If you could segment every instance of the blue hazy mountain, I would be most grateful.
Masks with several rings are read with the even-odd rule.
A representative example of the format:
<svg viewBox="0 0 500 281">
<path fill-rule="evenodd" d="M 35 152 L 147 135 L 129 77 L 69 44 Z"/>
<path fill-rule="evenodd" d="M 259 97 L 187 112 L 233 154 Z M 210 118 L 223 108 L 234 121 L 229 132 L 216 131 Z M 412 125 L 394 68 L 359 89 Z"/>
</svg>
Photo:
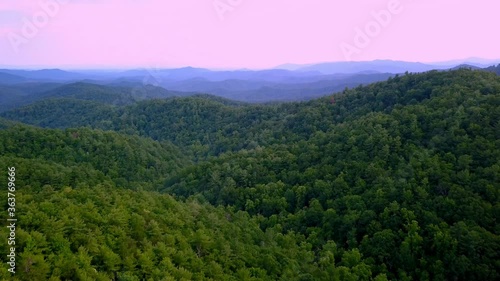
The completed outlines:
<svg viewBox="0 0 500 281">
<path fill-rule="evenodd" d="M 418 72 L 423 72 L 435 69 L 444 69 L 449 67 L 443 66 L 439 66 L 414 62 L 409 62 L 385 60 L 377 60 L 373 61 L 345 62 L 328 62 L 300 67 L 293 65 L 291 66 L 297 71 L 316 71 L 325 74 L 352 73 L 368 72 L 391 73 Z M 277 67 L 287 67 L 287 65 Z"/>
<path fill-rule="evenodd" d="M 394 75 L 389 73 L 376 73 L 374 74 L 351 74 L 329 75 L 323 75 L 293 78 L 289 77 L 274 81 L 256 80 L 244 80 L 234 79 L 219 81 L 211 81 L 202 78 L 198 78 L 181 81 L 165 81 L 160 84 L 162 86 L 171 90 L 186 92 L 203 92 L 233 100 L 251 102 L 288 101 L 307 100 L 318 97 L 341 91 L 346 88 L 350 88 L 371 83 L 385 80 Z"/>
<path fill-rule="evenodd" d="M 298 71 L 316 71 L 325 74 L 350 73 L 370 72 L 391 73 L 397 73 L 414 72 L 412 73 L 423 72 L 434 70 L 451 69 L 460 65 L 469 65 L 474 67 L 483 68 L 487 67 L 491 65 L 500 63 L 500 60 L 491 60 L 476 58 L 470 58 L 468 59 L 430 63 L 411 62 L 401 61 L 385 60 L 363 61 L 341 62 L 326 62 L 322 63 L 301 65 L 299 64 L 284 64 L 276 67 L 276 69 L 282 69 Z"/>
<path fill-rule="evenodd" d="M 13 84 L 25 82 L 28 80 L 24 77 L 8 73 L 2 72 L 0 72 L 0 84 Z"/>
<path fill-rule="evenodd" d="M 20 70 L 4 69 L 0 69 L 0 73 L 13 75 L 17 76 L 22 77 L 27 80 L 42 81 L 64 81 L 81 79 L 85 76 L 80 73 L 70 72 L 58 69 L 53 69 L 31 70 Z"/>
<path fill-rule="evenodd" d="M 434 65 L 443 66 L 448 66 L 450 67 L 464 64 L 473 66 L 481 68 L 485 68 L 494 65 L 500 64 L 500 59 L 488 59 L 473 57 L 472 57 L 464 59 L 447 61 L 441 62 L 437 62 L 433 63 Z"/>
</svg>

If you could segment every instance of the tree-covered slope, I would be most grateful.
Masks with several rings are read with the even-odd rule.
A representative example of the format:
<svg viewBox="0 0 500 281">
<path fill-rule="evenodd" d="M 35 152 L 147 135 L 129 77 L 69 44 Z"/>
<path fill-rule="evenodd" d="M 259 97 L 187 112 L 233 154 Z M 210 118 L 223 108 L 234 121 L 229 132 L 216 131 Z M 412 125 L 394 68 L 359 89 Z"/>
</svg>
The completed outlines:
<svg viewBox="0 0 500 281">
<path fill-rule="evenodd" d="M 371 273 L 366 265 L 354 267 L 348 264 L 344 267 L 334 268 L 331 263 L 337 253 L 335 245 L 326 245 L 320 254 L 324 257 L 320 265 L 314 261 L 314 254 L 301 235 L 291 233 L 284 235 L 274 229 L 260 230 L 258 219 L 249 217 L 246 213 L 232 211 L 194 202 L 180 203 L 170 196 L 151 192 L 121 190 L 105 184 L 100 184 L 90 188 L 86 187 L 74 189 L 67 187 L 60 189 L 47 186 L 37 193 L 28 187 L 20 187 L 16 194 L 17 202 L 18 225 L 16 232 L 17 270 L 14 276 L 3 267 L 0 273 L 1 280 L 304 280 L 325 279 L 329 271 L 354 277 Z M 8 229 L 3 226 L 0 232 L 3 237 L 8 236 Z M 2 253 L 7 252 L 7 244 L 3 242 L 0 246 Z"/>
<path fill-rule="evenodd" d="M 16 203 L 16 275 L 10 275 L 4 262 L 0 276 L 1 280 L 326 280 L 329 275 L 347 276 L 356 279 L 372 276 L 370 268 L 362 262 L 352 263 L 359 258 L 359 252 L 338 250 L 334 243 L 328 243 L 319 251 L 314 251 L 301 233 L 281 233 L 281 226 L 261 228 L 262 217 L 250 217 L 248 213 L 225 208 L 218 208 L 194 201 L 180 202 L 168 195 L 142 190 L 161 186 L 159 182 L 170 175 L 173 169 L 190 164 L 172 145 L 132 136 L 83 128 L 62 130 L 40 129 L 0 120 L 3 128 L 0 132 L 0 169 L 15 167 Z M 0 247 L 3 253 L 11 250 L 5 242 Z M 7 177 L 0 177 L 0 184 L 7 187 Z M 7 236 L 9 229 L 1 228 L 0 235 Z M 335 257 L 343 261 L 341 265 L 334 266 Z M 6 192 L 0 198 L 7 203 Z M 5 221 L 7 213 L 0 215 Z M 380 280 L 384 280 L 384 275 L 379 275 Z"/>
<path fill-rule="evenodd" d="M 267 226 L 280 225 L 287 231 L 303 233 L 309 242 L 319 248 L 331 239 L 345 250 L 359 249 L 364 261 L 371 265 L 374 273 L 386 274 L 390 279 L 437 280 L 495 280 L 499 278 L 500 229 L 498 224 L 500 175 L 500 91 L 498 78 L 484 73 L 454 72 L 456 80 L 436 82 L 452 75 L 435 73 L 402 77 L 400 81 L 392 81 L 350 91 L 339 97 L 334 105 L 330 105 L 332 114 L 321 115 L 310 109 L 311 115 L 296 119 L 290 139 L 296 138 L 296 142 L 225 155 L 217 159 L 188 168 L 166 182 L 165 191 L 183 196 L 193 196 L 216 205 L 229 205 L 268 218 L 263 224 Z M 336 111 L 346 112 L 337 118 L 333 117 Z M 418 84 L 412 87 L 407 86 L 413 81 Z M 314 101 L 321 108 L 321 101 Z"/>
<path fill-rule="evenodd" d="M 47 91 L 36 96 L 35 98 L 39 100 L 49 98 L 70 98 L 82 100 L 86 100 L 115 105 L 123 105 L 132 103 L 135 101 L 133 97 L 130 89 L 113 87 L 81 82 L 64 85 L 52 90 Z"/>
<path fill-rule="evenodd" d="M 182 147 L 187 147 L 201 155 L 211 154 L 216 155 L 229 150 L 237 150 L 248 147 L 255 147 L 255 139 L 259 138 L 264 142 L 269 139 L 268 133 L 269 127 L 279 126 L 281 114 L 280 108 L 260 105 L 247 105 L 207 95 L 200 95 L 193 97 L 145 101 L 125 107 L 116 107 L 91 101 L 82 101 L 74 99 L 48 99 L 1 114 L 2 117 L 34 125 L 51 128 L 67 128 L 85 126 L 89 126 L 106 130 L 112 130 L 130 134 L 137 134 L 160 141 L 167 140 Z M 261 137 L 262 131 L 266 134 Z"/>
<path fill-rule="evenodd" d="M 0 131 L 0 156 L 3 161 L 21 165 L 23 169 L 32 171 L 31 163 L 41 160 L 66 167 L 75 167 L 71 172 L 64 175 L 66 184 L 75 183 L 73 178 L 86 172 L 87 166 L 92 173 L 101 173 L 118 185 L 134 188 L 144 187 L 150 188 L 162 178 L 168 177 L 174 170 L 187 164 L 190 160 L 186 158 L 178 148 L 167 142 L 155 142 L 149 139 L 133 136 L 121 135 L 114 132 L 107 132 L 85 128 L 69 129 L 63 131 L 43 129 L 22 125 L 14 125 Z M 43 185 L 40 181 L 31 182 L 25 181 L 23 185 Z M 51 178 L 51 174 L 47 173 L 46 177 Z M 39 171 L 35 174 L 44 174 Z"/>
</svg>

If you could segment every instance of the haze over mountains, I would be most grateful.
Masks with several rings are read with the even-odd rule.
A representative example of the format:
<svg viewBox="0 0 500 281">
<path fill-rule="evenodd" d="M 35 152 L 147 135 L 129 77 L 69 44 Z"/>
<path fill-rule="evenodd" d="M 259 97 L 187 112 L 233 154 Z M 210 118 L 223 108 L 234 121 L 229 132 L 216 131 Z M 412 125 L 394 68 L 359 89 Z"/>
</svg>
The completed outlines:
<svg viewBox="0 0 500 281">
<path fill-rule="evenodd" d="M 500 60 L 489 60 L 473 59 L 469 62 L 465 60 L 444 63 L 432 64 L 384 60 L 364 62 L 338 62 L 307 65 L 282 65 L 273 69 L 259 70 L 231 70 L 217 71 L 201 68 L 188 67 L 173 69 L 95 70 L 74 70 L 70 71 L 58 69 L 26 70 L 12 69 L 0 69 L 0 112 L 16 107 L 29 104 L 43 98 L 74 98 L 91 100 L 102 94 L 98 99 L 107 99 L 109 103 L 117 105 L 130 103 L 138 100 L 156 98 L 167 98 L 175 96 L 188 96 L 200 94 L 210 94 L 238 101 L 252 102 L 300 101 L 319 97 L 357 86 L 385 80 L 392 76 L 406 72 L 423 72 L 435 69 L 444 70 L 459 67 L 468 67 L 481 68 L 492 65 Z"/>
<path fill-rule="evenodd" d="M 403 73 L 407 71 L 415 73 L 433 70 L 443 70 L 451 68 L 458 65 L 469 65 L 481 68 L 487 67 L 496 64 L 500 63 L 500 60 L 484 60 L 473 59 L 469 60 L 458 60 L 446 62 L 432 63 L 407 62 L 387 60 L 379 60 L 364 62 L 339 62 L 323 63 L 303 66 L 299 65 L 282 65 L 277 68 L 302 71 L 317 71 L 325 74 L 348 73 Z"/>
</svg>

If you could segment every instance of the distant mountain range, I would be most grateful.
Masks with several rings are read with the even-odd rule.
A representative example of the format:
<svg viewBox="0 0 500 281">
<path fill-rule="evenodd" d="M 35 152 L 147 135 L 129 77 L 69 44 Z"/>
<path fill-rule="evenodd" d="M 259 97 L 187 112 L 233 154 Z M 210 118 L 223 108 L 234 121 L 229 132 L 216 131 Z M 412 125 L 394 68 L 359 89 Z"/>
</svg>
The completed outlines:
<svg viewBox="0 0 500 281">
<path fill-rule="evenodd" d="M 313 71 L 320 72 L 324 74 L 351 73 L 358 73 L 362 72 L 367 73 L 403 73 L 407 71 L 416 73 L 434 70 L 452 69 L 460 65 L 468 65 L 480 68 L 483 68 L 498 64 L 500 63 L 500 59 L 496 60 L 491 60 L 475 58 L 471 58 L 469 59 L 433 63 L 410 62 L 386 60 L 363 61 L 345 62 L 327 62 L 323 63 L 302 65 L 298 64 L 286 64 L 275 67 L 277 69 L 281 69 L 295 71 Z"/>
<path fill-rule="evenodd" d="M 67 71 L 59 69 L 26 70 L 8 69 L 0 69 L 0 83 L 5 84 L 18 83 L 28 81 L 62 81 L 66 82 L 88 80 L 110 81 L 120 79 L 143 80 L 149 76 L 151 81 L 155 80 L 164 81 L 177 81 L 197 78 L 212 81 L 239 80 L 252 80 L 276 82 L 287 82 L 291 79 L 297 79 L 305 83 L 304 79 L 309 82 L 323 80 L 318 78 L 323 75 L 342 74 L 363 74 L 386 73 L 396 74 L 407 72 L 423 72 L 431 70 L 452 69 L 461 65 L 468 65 L 479 68 L 484 68 L 500 64 L 500 59 L 494 60 L 475 58 L 468 59 L 431 63 L 410 62 L 387 60 L 342 62 L 326 62 L 314 64 L 284 64 L 271 69 L 259 70 L 229 70 L 219 71 L 202 68 L 189 67 L 170 69 L 152 69 L 110 70 L 85 70 Z"/>
<path fill-rule="evenodd" d="M 202 94 L 210 94 L 237 101 L 252 102 L 297 101 L 313 99 L 354 87 L 388 79 L 389 77 L 408 72 L 425 72 L 431 70 L 443 70 L 465 68 L 477 70 L 482 69 L 499 74 L 498 66 L 494 63 L 500 61 L 473 58 L 466 60 L 428 64 L 411 62 L 380 60 L 361 62 L 330 62 L 306 65 L 288 64 L 271 69 L 261 70 L 231 70 L 218 71 L 202 68 L 187 67 L 174 69 L 91 70 L 68 71 L 59 69 L 28 70 L 0 69 L 0 112 L 48 98 L 69 98 L 103 102 L 115 105 L 125 105 L 144 99 L 160 99 L 178 96 L 188 96 Z"/>
<path fill-rule="evenodd" d="M 458 60 L 454 60 L 441 62 L 435 62 L 431 64 L 435 65 L 450 66 L 454 66 L 462 64 L 472 65 L 477 67 L 484 68 L 488 67 L 492 65 L 496 65 L 500 64 L 500 59 L 488 59 L 472 57 L 470 58 Z"/>
</svg>

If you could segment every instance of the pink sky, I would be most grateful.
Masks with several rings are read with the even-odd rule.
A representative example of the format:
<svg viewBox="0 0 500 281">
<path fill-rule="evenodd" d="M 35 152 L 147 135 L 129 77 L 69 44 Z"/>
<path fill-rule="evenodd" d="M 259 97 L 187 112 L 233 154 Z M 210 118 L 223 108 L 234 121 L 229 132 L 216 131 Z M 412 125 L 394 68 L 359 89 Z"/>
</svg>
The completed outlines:
<svg viewBox="0 0 500 281">
<path fill-rule="evenodd" d="M 72 67 L 175 67 L 188 66 L 218 68 L 264 68 L 286 63 L 296 63 L 303 64 L 330 61 L 387 59 L 428 62 L 476 57 L 500 59 L 500 44 L 497 21 L 500 4 L 498 0 L 455 1 L 447 0 L 399 0 L 399 12 L 392 15 L 390 20 L 374 32 L 368 43 L 358 48 L 355 38 L 357 28 L 363 30 L 375 22 L 372 12 L 387 11 L 389 5 L 396 5 L 395 0 L 187 0 L 65 0 L 66 4 L 58 3 L 63 0 L 40 0 L 46 3 L 56 3 L 57 9 L 49 10 L 48 21 L 43 23 L 46 12 L 36 0 L 1 0 L 0 5 L 0 66 Z M 39 21 L 35 32 L 23 36 L 23 28 L 35 21 Z M 357 52 L 347 56 L 341 49 L 342 44 L 357 48 Z M 213 7 L 215 2 L 232 8 L 222 14 Z"/>
</svg>

